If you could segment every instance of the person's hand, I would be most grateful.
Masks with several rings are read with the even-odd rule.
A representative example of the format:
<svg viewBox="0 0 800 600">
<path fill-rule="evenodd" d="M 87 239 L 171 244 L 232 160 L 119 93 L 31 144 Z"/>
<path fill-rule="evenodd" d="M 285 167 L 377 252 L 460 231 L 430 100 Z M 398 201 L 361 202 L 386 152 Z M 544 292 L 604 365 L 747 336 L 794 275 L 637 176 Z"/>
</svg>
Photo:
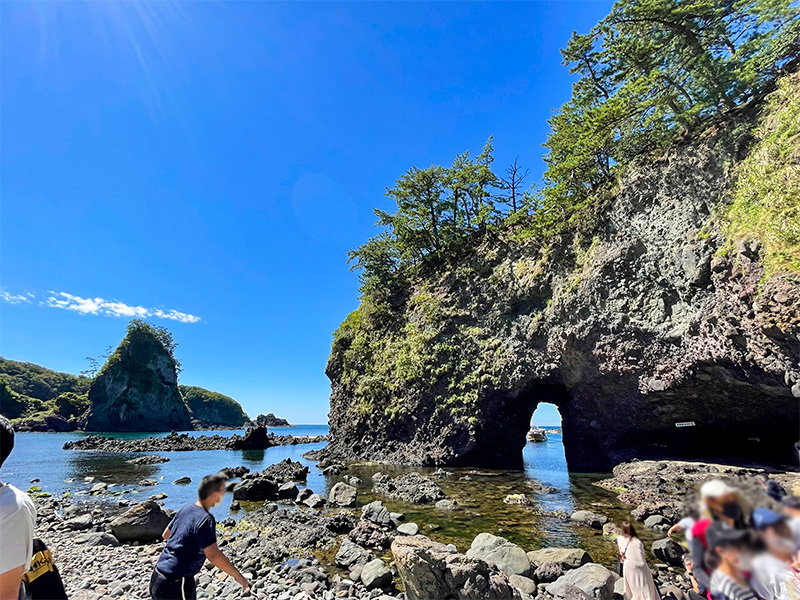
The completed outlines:
<svg viewBox="0 0 800 600">
<path fill-rule="evenodd" d="M 243 594 L 249 590 L 249 581 L 240 573 L 235 577 L 235 581 L 241 586 Z"/>
</svg>

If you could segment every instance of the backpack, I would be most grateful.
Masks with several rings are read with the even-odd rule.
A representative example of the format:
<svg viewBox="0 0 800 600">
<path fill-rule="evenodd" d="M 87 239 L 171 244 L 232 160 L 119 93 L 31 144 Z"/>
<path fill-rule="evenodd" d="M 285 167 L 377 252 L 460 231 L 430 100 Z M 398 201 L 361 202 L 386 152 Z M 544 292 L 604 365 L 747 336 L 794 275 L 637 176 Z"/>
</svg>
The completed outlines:
<svg viewBox="0 0 800 600">
<path fill-rule="evenodd" d="M 33 543 L 33 553 L 30 568 L 22 577 L 22 592 L 20 597 L 29 600 L 67 600 L 67 596 L 63 582 L 49 550 L 41 540 L 34 538 Z"/>
</svg>

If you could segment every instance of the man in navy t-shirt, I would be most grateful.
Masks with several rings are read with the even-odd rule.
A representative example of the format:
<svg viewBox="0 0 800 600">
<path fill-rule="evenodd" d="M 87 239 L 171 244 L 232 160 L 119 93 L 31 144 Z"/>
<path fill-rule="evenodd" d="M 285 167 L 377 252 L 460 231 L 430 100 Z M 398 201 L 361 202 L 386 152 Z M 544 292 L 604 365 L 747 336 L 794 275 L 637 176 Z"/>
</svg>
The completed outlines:
<svg viewBox="0 0 800 600">
<path fill-rule="evenodd" d="M 205 475 L 198 488 L 198 501 L 193 504 L 188 504 L 181 508 L 163 533 L 163 537 L 167 542 L 152 574 L 149 589 L 151 597 L 155 600 L 194 600 L 196 596 L 196 587 L 194 577 L 201 569 L 206 558 L 221 570 L 229 574 L 242 586 L 242 590 L 246 591 L 249 586 L 248 582 L 219 549 L 216 542 L 216 521 L 209 511 L 211 507 L 219 504 L 224 496 L 227 478 L 223 474 Z"/>
</svg>

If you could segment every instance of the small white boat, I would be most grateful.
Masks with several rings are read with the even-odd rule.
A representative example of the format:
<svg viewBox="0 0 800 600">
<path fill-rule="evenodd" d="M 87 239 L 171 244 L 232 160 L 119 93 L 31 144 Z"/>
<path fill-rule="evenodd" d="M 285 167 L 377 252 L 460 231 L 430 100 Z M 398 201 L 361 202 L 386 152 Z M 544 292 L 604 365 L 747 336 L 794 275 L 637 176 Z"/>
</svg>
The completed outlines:
<svg viewBox="0 0 800 600">
<path fill-rule="evenodd" d="M 536 425 L 532 425 L 527 434 L 527 439 L 532 442 L 543 442 L 547 439 L 545 430 L 542 429 Z"/>
</svg>

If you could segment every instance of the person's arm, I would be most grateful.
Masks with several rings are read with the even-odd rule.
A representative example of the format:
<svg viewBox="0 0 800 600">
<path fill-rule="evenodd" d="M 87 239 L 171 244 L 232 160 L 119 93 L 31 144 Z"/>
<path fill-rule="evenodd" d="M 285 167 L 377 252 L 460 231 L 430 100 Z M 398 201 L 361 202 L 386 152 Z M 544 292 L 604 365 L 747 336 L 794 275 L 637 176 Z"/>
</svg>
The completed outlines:
<svg viewBox="0 0 800 600">
<path fill-rule="evenodd" d="M 169 526 L 163 531 L 162 536 L 163 540 L 168 540 L 171 534 L 171 530 Z"/>
<path fill-rule="evenodd" d="M 682 525 L 680 523 L 676 523 L 668 529 L 667 534 L 667 536 L 671 538 L 673 533 L 676 531 L 680 531 L 682 529 Z"/>
<path fill-rule="evenodd" d="M 229 560 L 219 548 L 217 544 L 214 543 L 204 549 L 205 556 L 210 562 L 221 570 L 233 577 L 236 582 L 242 587 L 242 591 L 247 591 L 249 587 L 249 582 L 232 564 Z"/>
<path fill-rule="evenodd" d="M 0 574 L 0 600 L 18 600 L 19 596 L 21 581 L 25 571 L 24 564 L 4 572 Z"/>
<path fill-rule="evenodd" d="M 692 572 L 697 583 L 699 592 L 705 595 L 710 589 L 710 575 L 706 572 L 705 565 L 705 548 L 702 542 L 698 537 L 694 537 L 690 544 L 690 549 L 693 565 Z"/>
</svg>

